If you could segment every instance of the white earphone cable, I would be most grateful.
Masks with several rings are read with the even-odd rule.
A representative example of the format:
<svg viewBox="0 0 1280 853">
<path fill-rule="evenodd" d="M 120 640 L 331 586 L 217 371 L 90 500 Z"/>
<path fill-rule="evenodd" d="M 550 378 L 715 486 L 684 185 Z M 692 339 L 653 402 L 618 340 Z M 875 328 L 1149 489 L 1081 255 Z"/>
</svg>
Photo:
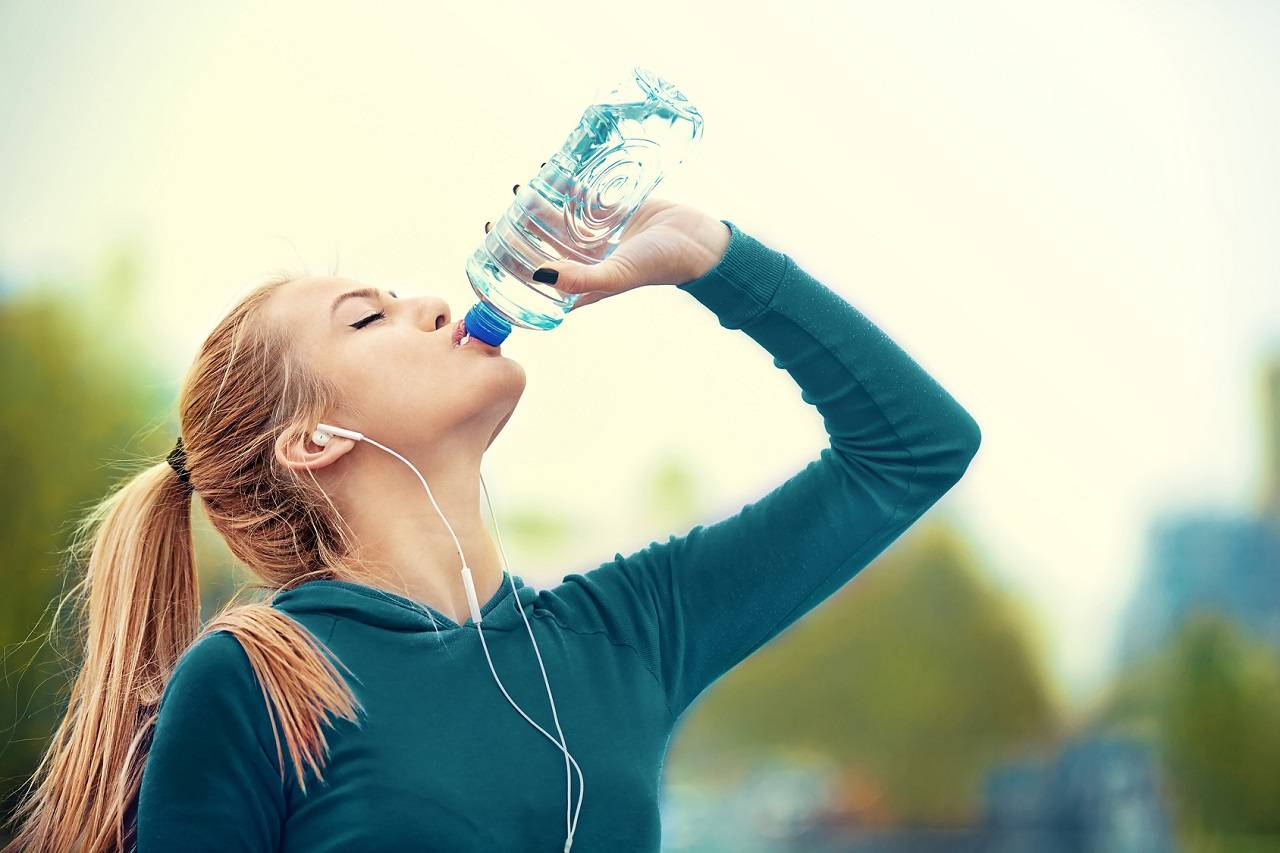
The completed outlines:
<svg viewBox="0 0 1280 853">
<path fill-rule="evenodd" d="M 560 723 L 543 661 L 528 619 L 524 612 L 514 585 L 514 581 L 508 569 L 508 577 L 516 600 L 516 604 L 532 643 L 543 677 L 556 726 L 566 758 L 567 802 L 566 807 L 568 812 L 572 785 L 567 762 L 571 759 Z M 565 852 L 569 851 L 579 818 L 582 801 L 585 793 L 585 784 L 580 767 L 574 759 L 573 764 L 578 773 L 579 783 L 578 803 L 573 812 Z M 509 566 L 502 543 L 486 484 L 481 473 L 481 483 L 491 517 L 494 521 L 494 530 L 502 557 L 504 566 Z M 481 632 L 482 645 L 484 639 Z"/>
<path fill-rule="evenodd" d="M 484 638 L 479 609 L 470 580 L 470 573 L 459 541 L 433 496 L 426 480 L 410 461 L 390 448 L 358 432 L 320 424 L 312 440 L 321 445 L 327 444 L 328 437 L 318 441 L 320 431 L 331 432 L 358 441 L 366 441 L 396 457 L 410 467 L 423 485 L 432 504 L 449 531 L 461 558 L 463 579 L 475 611 L 475 625 L 488 663 L 496 683 L 509 702 L 524 718 L 563 752 L 566 760 L 566 813 L 567 835 L 563 853 L 570 852 L 585 790 L 583 775 L 580 767 L 569 751 L 559 721 L 547 674 L 531 627 L 521 605 L 507 562 L 486 484 L 481 475 L 481 483 L 490 512 L 503 561 L 517 606 L 533 645 L 550 703 L 557 731 L 560 736 L 559 742 L 524 712 L 506 691 L 495 669 Z M 569 768 L 570 761 L 577 772 L 579 780 L 579 794 L 577 808 L 572 810 L 572 775 Z"/>
</svg>

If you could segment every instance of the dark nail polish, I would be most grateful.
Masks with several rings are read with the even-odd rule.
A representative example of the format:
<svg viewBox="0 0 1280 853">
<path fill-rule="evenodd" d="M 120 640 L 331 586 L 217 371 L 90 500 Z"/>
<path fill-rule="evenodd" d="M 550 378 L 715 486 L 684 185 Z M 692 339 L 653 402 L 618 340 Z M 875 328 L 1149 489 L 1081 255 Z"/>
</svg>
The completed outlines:
<svg viewBox="0 0 1280 853">
<path fill-rule="evenodd" d="M 558 279 L 558 271 L 550 268 L 539 268 L 533 273 L 532 280 L 542 283 L 555 284 Z"/>
<path fill-rule="evenodd" d="M 513 185 L 513 193 L 514 195 L 517 191 L 520 185 L 516 184 L 517 185 Z"/>
<path fill-rule="evenodd" d="M 545 161 L 541 164 L 540 168 L 543 167 L 545 167 L 546 163 Z"/>
<path fill-rule="evenodd" d="M 491 221 L 487 221 L 485 224 L 484 229 L 485 233 L 488 233 L 490 229 L 491 225 Z"/>
</svg>

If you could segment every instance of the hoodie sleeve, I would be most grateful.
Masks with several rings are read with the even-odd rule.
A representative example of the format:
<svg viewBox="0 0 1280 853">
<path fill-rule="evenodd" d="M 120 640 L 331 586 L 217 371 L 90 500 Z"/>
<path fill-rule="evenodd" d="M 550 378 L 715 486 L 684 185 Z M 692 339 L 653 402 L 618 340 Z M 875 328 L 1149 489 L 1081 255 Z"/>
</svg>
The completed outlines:
<svg viewBox="0 0 1280 853">
<path fill-rule="evenodd" d="M 243 648 L 233 634 L 224 629 L 200 638 L 181 658 L 165 690 L 144 769 L 137 802 L 137 850 L 142 853 L 179 850 L 192 853 L 233 850 L 260 853 L 279 849 L 286 812 L 285 795 L 265 698 Z"/>
<path fill-rule="evenodd" d="M 664 692 L 672 723 L 710 684 L 841 588 L 939 500 L 962 476 L 981 443 L 978 423 L 946 390 L 866 316 L 802 269 L 791 257 L 765 245 L 727 220 L 721 220 L 732 232 L 720 262 L 701 277 L 677 286 L 712 311 L 723 328 L 743 331 L 772 356 L 773 366 L 787 371 L 799 387 L 801 400 L 817 408 L 830 440 L 815 459 L 771 491 L 730 516 L 610 560 L 585 574 L 569 574 L 555 590 L 556 602 L 636 651 Z"/>
</svg>

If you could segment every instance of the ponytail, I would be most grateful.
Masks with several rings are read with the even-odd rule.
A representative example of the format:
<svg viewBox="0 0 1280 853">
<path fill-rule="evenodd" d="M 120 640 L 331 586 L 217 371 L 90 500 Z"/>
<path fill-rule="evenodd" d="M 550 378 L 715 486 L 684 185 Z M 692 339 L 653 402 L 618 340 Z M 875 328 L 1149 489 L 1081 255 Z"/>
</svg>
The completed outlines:
<svg viewBox="0 0 1280 853">
<path fill-rule="evenodd" d="M 66 712 L 29 784 L 36 786 L 10 819 L 26 821 L 3 853 L 127 850 L 132 844 L 132 827 L 126 825 L 126 812 L 139 787 L 152 713 L 179 655 L 193 640 L 199 628 L 199 602 L 190 517 L 190 492 L 167 463 L 147 467 L 117 488 L 85 517 L 77 529 L 72 553 L 77 562 L 88 562 L 83 577 L 68 594 L 79 611 L 82 665 L 73 683 Z"/>
<path fill-rule="evenodd" d="M 164 689 L 181 656 L 204 634 L 229 629 L 244 646 L 271 713 L 278 756 L 283 757 L 279 731 L 282 727 L 294 771 L 305 793 L 304 763 L 318 773 L 327 746 L 320 724 L 329 712 L 353 720 L 360 705 L 312 635 L 287 615 L 265 604 L 244 604 L 225 608 L 201 632 L 199 588 L 192 537 L 191 490 L 170 460 L 147 467 L 118 487 L 85 517 L 76 530 L 72 550 L 74 562 L 87 565 L 83 577 L 67 595 L 78 604 L 82 662 L 71 689 L 67 709 L 27 787 L 27 794 L 7 822 L 23 824 L 1 853 L 102 853 L 135 848 L 136 804 L 145 762 Z"/>
</svg>

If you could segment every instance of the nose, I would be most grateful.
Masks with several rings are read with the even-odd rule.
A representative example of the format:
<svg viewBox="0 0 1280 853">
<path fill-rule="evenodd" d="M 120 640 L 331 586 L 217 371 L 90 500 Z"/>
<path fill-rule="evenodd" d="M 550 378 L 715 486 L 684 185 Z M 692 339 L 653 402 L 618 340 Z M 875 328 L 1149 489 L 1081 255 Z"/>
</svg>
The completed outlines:
<svg viewBox="0 0 1280 853">
<path fill-rule="evenodd" d="M 435 296 L 422 297 L 419 309 L 424 327 L 436 330 L 449 325 L 451 321 L 451 312 L 448 304 L 443 298 Z"/>
</svg>

